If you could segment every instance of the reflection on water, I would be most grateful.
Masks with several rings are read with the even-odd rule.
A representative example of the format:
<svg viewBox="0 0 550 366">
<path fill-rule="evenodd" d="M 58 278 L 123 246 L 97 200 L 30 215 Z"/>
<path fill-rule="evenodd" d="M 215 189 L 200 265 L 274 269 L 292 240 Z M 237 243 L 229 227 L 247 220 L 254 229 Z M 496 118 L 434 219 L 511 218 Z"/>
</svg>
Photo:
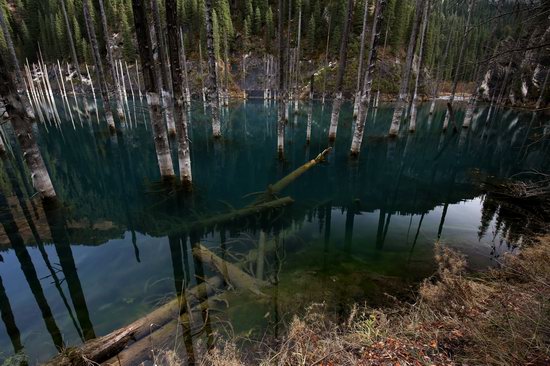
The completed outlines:
<svg viewBox="0 0 550 366">
<path fill-rule="evenodd" d="M 200 242 L 223 259 L 237 264 L 252 277 L 270 284 L 261 298 L 248 291 L 226 291 L 201 304 L 187 331 L 180 332 L 181 351 L 191 357 L 213 341 L 212 331 L 231 332 L 252 337 L 279 333 L 279 324 L 287 315 L 312 302 L 324 301 L 335 311 L 345 310 L 352 302 L 368 300 L 373 306 L 385 303 L 385 293 L 405 297 L 415 283 L 433 272 L 432 245 L 438 239 L 466 253 L 473 268 L 484 268 L 521 241 L 520 226 L 510 209 L 483 195 L 479 183 L 482 177 L 509 177 L 517 172 L 548 167 L 548 143 L 531 144 L 542 126 L 530 115 L 501 110 L 486 124 L 486 110 L 482 110 L 471 129 L 440 134 L 444 109 L 429 117 L 426 108 L 420 110 L 417 132 L 389 140 L 384 137 L 391 119 L 392 107 L 380 107 L 369 119 L 364 147 L 358 160 L 350 160 L 348 153 L 351 140 L 351 106 L 343 107 L 338 137 L 328 161 L 309 171 L 280 193 L 294 199 L 292 206 L 215 224 L 206 218 L 240 209 L 254 201 L 260 191 L 326 148 L 330 111 L 318 104 L 314 106 L 311 144 L 305 145 L 307 115 L 301 111 L 290 118 L 284 163 L 278 162 L 276 150 L 276 108 L 252 101 L 224 110 L 224 138 L 218 142 L 211 139 L 209 121 L 200 105 L 192 106 L 191 129 L 194 192 L 188 195 L 174 182 L 160 182 L 147 114 L 111 137 L 104 126 L 86 122 L 82 125 L 39 126 L 40 146 L 62 204 L 45 206 L 34 198 L 18 151 L 2 161 L 0 200 L 0 314 L 0 359 L 22 351 L 33 361 L 47 359 L 63 346 L 77 344 L 127 324 L 177 294 L 187 299 L 187 290 L 217 273 L 191 253 Z"/>
</svg>

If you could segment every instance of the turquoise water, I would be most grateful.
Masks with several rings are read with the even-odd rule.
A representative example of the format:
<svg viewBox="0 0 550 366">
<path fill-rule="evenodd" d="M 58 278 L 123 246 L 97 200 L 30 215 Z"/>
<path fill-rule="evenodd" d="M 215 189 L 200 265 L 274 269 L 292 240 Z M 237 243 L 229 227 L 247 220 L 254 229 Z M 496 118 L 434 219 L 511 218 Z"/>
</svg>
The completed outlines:
<svg viewBox="0 0 550 366">
<path fill-rule="evenodd" d="M 194 191 L 188 194 L 174 182 L 160 182 L 149 122 L 140 104 L 131 115 L 132 123 L 111 137 L 103 123 L 75 120 L 75 127 L 61 112 L 62 126 L 40 125 L 36 127 L 42 152 L 62 206 L 45 207 L 32 196 L 16 147 L 12 158 L 3 161 L 1 182 L 0 285 L 0 360 L 17 352 L 27 354 L 32 363 L 45 360 L 56 353 L 56 346 L 75 345 L 130 323 L 187 287 L 191 287 L 216 272 L 192 258 L 191 246 L 200 242 L 229 261 L 237 262 L 258 245 L 259 232 L 264 231 L 267 243 L 261 278 L 270 284 L 263 299 L 245 291 L 225 290 L 222 303 L 211 301 L 212 317 L 195 339 L 208 339 L 208 331 L 256 338 L 279 334 L 282 323 L 311 303 L 324 301 L 331 310 L 344 313 L 355 302 L 366 302 L 374 306 L 385 304 L 388 295 L 407 298 L 417 283 L 434 272 L 432 249 L 437 238 L 466 254 L 473 270 L 495 265 L 505 251 L 514 251 L 522 239 L 515 228 L 523 226 L 483 193 L 480 182 L 488 178 L 506 178 L 524 170 L 548 170 L 548 142 L 534 143 L 542 132 L 541 122 L 530 114 L 509 110 L 497 111 L 486 125 L 487 108 L 482 106 L 471 129 L 442 134 L 443 106 L 430 118 L 427 105 L 420 108 L 417 133 L 409 134 L 405 129 L 397 139 L 385 139 L 393 110 L 391 105 L 383 105 L 370 115 L 360 159 L 348 158 L 352 130 L 350 105 L 343 106 L 337 138 L 328 161 L 308 171 L 279 195 L 292 197 L 295 202 L 286 208 L 212 227 L 197 227 L 189 232 L 190 223 L 246 206 L 255 200 L 255 195 L 326 148 L 331 107 L 314 104 L 311 145 L 305 146 L 306 108 L 292 115 L 286 129 L 285 162 L 278 161 L 276 147 L 276 107 L 259 101 L 232 104 L 223 111 L 223 139 L 214 142 L 209 121 L 200 104 L 194 104 L 190 117 Z M 246 272 L 258 277 L 258 261 L 243 266 Z M 463 120 L 460 109 L 456 120 Z"/>
</svg>

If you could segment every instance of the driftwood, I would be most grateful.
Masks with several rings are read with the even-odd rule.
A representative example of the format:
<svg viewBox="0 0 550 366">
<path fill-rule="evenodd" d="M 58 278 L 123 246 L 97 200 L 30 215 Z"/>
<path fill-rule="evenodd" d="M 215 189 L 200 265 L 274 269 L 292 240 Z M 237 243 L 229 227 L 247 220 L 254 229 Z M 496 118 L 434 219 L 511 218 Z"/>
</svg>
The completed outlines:
<svg viewBox="0 0 550 366">
<path fill-rule="evenodd" d="M 97 363 L 101 363 L 116 355 L 120 352 L 132 341 L 138 341 L 151 333 L 151 326 L 160 327 L 178 318 L 185 309 L 181 309 L 180 297 L 173 300 L 163 305 L 147 315 L 124 327 L 116 330 L 104 336 L 91 340 L 76 348 L 70 348 L 58 355 L 45 364 L 46 366 L 75 365 L 84 364 L 84 360 L 89 360 Z M 187 300 L 191 306 L 200 302 L 200 300 L 213 293 L 215 289 L 221 286 L 223 282 L 220 277 L 213 277 L 189 290 L 185 292 Z"/>
<path fill-rule="evenodd" d="M 321 162 L 324 161 L 333 148 L 329 147 L 320 153 L 313 159 L 307 162 L 275 183 L 268 186 L 267 190 L 257 201 L 254 205 L 256 206 L 260 206 L 260 203 L 267 201 L 283 190 L 285 188 L 291 183 L 307 171 Z"/>
<path fill-rule="evenodd" d="M 193 249 L 193 255 L 199 260 L 214 267 L 224 278 L 229 284 L 238 289 L 248 290 L 257 295 L 265 296 L 260 289 L 267 286 L 267 282 L 262 281 L 255 278 L 246 273 L 237 266 L 219 257 L 203 245 L 200 244 Z"/>
</svg>

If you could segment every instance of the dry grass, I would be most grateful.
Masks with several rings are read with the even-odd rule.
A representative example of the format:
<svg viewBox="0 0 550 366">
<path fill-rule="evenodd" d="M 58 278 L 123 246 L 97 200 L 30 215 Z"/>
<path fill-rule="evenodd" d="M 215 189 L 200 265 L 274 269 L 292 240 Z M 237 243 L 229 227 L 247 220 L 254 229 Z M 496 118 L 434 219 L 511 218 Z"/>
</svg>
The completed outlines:
<svg viewBox="0 0 550 366">
<path fill-rule="evenodd" d="M 549 365 L 550 359 L 550 237 L 544 237 L 537 245 L 525 249 L 520 255 L 507 257 L 503 267 L 474 277 L 465 275 L 466 259 L 459 254 L 438 243 L 435 248 L 435 258 L 438 264 L 437 274 L 420 286 L 417 302 L 387 309 L 373 309 L 363 306 L 354 306 L 346 320 L 336 319 L 325 312 L 323 305 L 312 305 L 301 318 L 295 317 L 290 324 L 286 337 L 274 344 L 264 346 L 254 357 L 241 357 L 232 344 L 212 350 L 203 361 L 204 366 L 257 364 L 262 365 L 488 365 Z"/>
</svg>

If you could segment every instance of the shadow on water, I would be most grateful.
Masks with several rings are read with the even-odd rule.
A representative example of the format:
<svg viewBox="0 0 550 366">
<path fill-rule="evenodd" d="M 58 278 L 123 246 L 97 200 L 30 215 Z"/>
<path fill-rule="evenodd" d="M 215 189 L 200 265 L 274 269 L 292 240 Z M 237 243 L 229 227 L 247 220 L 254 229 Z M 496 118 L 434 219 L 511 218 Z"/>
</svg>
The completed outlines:
<svg viewBox="0 0 550 366">
<path fill-rule="evenodd" d="M 31 362 L 47 360 L 59 348 L 104 335 L 145 315 L 167 299 L 180 296 L 180 313 L 192 314 L 186 323 L 156 346 L 174 347 L 192 361 L 216 341 L 215 333 L 260 337 L 266 332 L 277 336 L 288 317 L 313 302 L 324 302 L 338 313 L 358 301 L 378 306 L 387 302 L 386 294 L 406 298 L 411 287 L 433 272 L 432 245 L 437 239 L 468 254 L 473 269 L 495 264 L 498 257 L 522 242 L 523 225 L 513 208 L 485 194 L 479 180 L 486 177 L 507 178 L 519 172 L 548 167 L 548 141 L 535 142 L 540 132 L 532 115 L 498 110 L 485 124 L 487 109 L 480 109 L 471 129 L 441 134 L 443 107 L 430 117 L 426 107 L 419 110 L 417 132 L 410 135 L 404 127 L 398 139 L 386 139 L 393 108 L 384 105 L 369 116 L 363 149 L 358 159 L 348 158 L 352 129 L 351 106 L 345 104 L 333 151 L 326 162 L 315 167 L 280 192 L 276 198 L 292 197 L 293 203 L 242 215 L 269 186 L 326 148 L 330 116 L 319 103 L 313 106 L 311 142 L 306 144 L 307 113 L 294 113 L 287 128 L 285 161 L 279 162 L 276 149 L 276 106 L 256 101 L 237 103 L 223 113 L 223 139 L 213 141 L 208 118 L 199 104 L 192 107 L 190 132 L 194 185 L 191 193 L 176 180 L 160 180 L 147 116 L 139 113 L 132 126 L 121 127 L 115 136 L 95 121 L 73 128 L 71 123 L 38 128 L 41 149 L 61 202 L 40 203 L 33 195 L 15 143 L 13 156 L 4 156 L 0 184 L 0 248 L 4 263 L 0 263 L 0 307 L 4 328 L 0 330 L 0 359 L 16 352 L 26 352 Z M 221 288 L 198 301 L 189 290 L 220 274 L 193 252 L 204 247 L 264 285 L 262 298 L 226 278 Z"/>
</svg>

